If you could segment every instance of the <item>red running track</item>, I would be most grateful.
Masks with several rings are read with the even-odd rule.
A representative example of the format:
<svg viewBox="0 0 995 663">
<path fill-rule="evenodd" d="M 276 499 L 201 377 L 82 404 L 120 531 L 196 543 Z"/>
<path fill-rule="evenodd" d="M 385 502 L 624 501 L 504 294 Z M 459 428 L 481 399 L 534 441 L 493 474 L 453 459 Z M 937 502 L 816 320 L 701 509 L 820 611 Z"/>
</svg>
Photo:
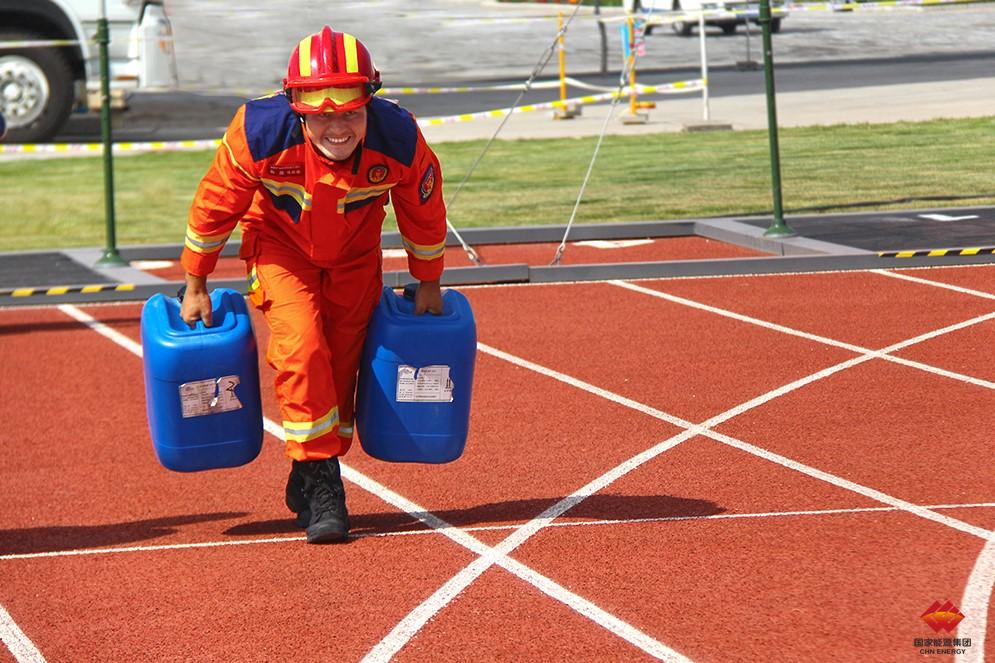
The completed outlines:
<svg viewBox="0 0 995 663">
<path fill-rule="evenodd" d="M 995 337 L 995 267 L 464 288 L 476 311 L 480 344 L 469 443 L 462 459 L 439 467 L 375 462 L 357 446 L 347 457 L 347 488 L 356 534 L 345 546 L 307 546 L 281 503 L 288 462 L 270 435 L 259 459 L 242 468 L 185 475 L 158 466 L 148 439 L 138 347 L 138 304 L 0 310 L 2 528 L 0 542 L 0 661 L 273 660 L 399 660 L 981 661 L 995 652 L 991 595 L 995 574 L 995 441 L 989 429 L 995 405 L 995 370 L 988 359 Z M 935 632 L 920 616 L 936 601 L 950 600 L 965 617 L 954 630 Z M 266 416 L 279 420 L 270 385 L 264 388 Z"/>
</svg>

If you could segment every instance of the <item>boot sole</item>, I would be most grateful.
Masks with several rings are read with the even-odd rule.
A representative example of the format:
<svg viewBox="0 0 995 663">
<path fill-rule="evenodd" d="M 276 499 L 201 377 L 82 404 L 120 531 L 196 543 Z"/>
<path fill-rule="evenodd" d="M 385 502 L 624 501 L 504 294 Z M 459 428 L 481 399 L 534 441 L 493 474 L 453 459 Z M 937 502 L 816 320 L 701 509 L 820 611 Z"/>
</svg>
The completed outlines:
<svg viewBox="0 0 995 663">
<path fill-rule="evenodd" d="M 308 544 L 314 544 L 333 543 L 345 541 L 348 537 L 348 528 L 339 523 L 310 526 L 306 531 Z"/>
</svg>

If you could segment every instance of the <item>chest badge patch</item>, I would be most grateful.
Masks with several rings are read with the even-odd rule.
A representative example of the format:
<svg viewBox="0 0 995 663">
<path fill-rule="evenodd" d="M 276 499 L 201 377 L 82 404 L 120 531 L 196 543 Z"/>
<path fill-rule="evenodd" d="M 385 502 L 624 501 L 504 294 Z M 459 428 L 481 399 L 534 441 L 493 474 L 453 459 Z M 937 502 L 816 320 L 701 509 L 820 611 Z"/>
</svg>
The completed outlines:
<svg viewBox="0 0 995 663">
<path fill-rule="evenodd" d="M 434 164 L 430 164 L 423 175 L 420 182 L 419 191 L 420 199 L 422 203 L 426 202 L 434 190 L 435 184 L 435 177 Z"/>
<path fill-rule="evenodd" d="M 372 166 L 368 169 L 367 177 L 368 181 L 372 184 L 379 184 L 385 180 L 389 172 L 387 166 L 380 164 Z"/>
<path fill-rule="evenodd" d="M 282 165 L 270 164 L 268 168 L 269 173 L 276 176 L 290 177 L 303 175 L 304 171 L 304 168 L 302 164 L 292 164 Z"/>
</svg>

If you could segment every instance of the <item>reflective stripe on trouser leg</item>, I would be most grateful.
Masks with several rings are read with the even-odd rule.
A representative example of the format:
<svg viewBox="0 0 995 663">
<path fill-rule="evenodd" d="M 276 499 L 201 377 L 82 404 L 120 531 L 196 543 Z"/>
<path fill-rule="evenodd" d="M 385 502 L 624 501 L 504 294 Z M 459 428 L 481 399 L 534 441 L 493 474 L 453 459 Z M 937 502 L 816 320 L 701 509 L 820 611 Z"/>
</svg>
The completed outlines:
<svg viewBox="0 0 995 663">
<path fill-rule="evenodd" d="M 331 349 L 327 341 L 322 320 L 321 271 L 302 257 L 289 251 L 267 246 L 255 260 L 255 269 L 263 295 L 262 309 L 271 332 L 266 358 L 276 372 L 275 385 L 284 424 L 287 456 L 297 460 L 317 460 L 345 454 L 352 438 L 338 435 L 341 422 L 335 382 L 333 377 Z"/>
</svg>

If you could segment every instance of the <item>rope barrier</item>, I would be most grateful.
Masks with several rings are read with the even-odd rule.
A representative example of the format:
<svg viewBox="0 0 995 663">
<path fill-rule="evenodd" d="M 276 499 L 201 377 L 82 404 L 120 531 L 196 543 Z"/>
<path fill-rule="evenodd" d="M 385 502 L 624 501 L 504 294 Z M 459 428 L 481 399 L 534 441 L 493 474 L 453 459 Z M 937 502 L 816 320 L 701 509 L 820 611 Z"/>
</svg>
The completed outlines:
<svg viewBox="0 0 995 663">
<path fill-rule="evenodd" d="M 467 172 L 446 204 L 449 209 L 494 141 L 502 130 L 524 96 L 531 88 L 532 84 L 548 63 L 556 49 L 560 39 L 567 31 L 570 24 L 576 16 L 581 6 L 578 2 L 573 11 L 554 36 L 553 40 L 541 56 L 531 72 L 518 96 L 503 118 L 501 122 L 483 148 L 481 152 L 471 165 Z M 447 217 L 447 225 L 460 242 L 468 256 L 474 265 L 481 265 L 478 255 L 463 239 L 456 230 Z"/>
<path fill-rule="evenodd" d="M 618 86 L 613 93 L 609 93 L 612 97 L 612 102 L 604 121 L 590 161 L 580 188 L 563 236 L 551 262 L 550 266 L 558 266 L 562 256 L 565 251 L 568 238 L 574 222 L 587 185 L 591 176 L 595 162 L 606 135 L 608 126 L 620 99 L 624 96 L 630 74 L 635 69 L 635 65 L 638 58 L 637 49 L 633 48 L 620 75 Z"/>
</svg>

